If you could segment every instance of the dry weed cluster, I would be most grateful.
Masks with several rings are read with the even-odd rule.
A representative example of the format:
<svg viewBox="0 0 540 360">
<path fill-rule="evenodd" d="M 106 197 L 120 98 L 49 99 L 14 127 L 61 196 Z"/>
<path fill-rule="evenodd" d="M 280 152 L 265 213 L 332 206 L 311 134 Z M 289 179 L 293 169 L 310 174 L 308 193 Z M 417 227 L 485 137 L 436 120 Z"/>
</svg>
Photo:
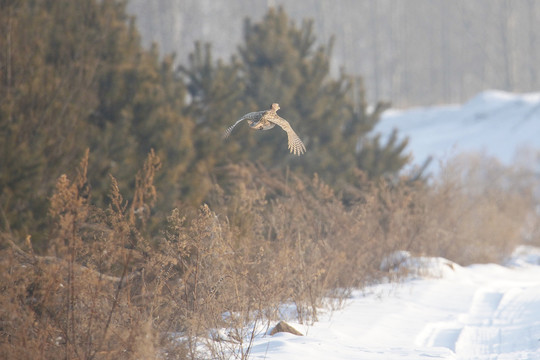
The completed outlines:
<svg viewBox="0 0 540 360">
<path fill-rule="evenodd" d="M 315 175 L 310 181 L 273 173 L 251 164 L 231 165 L 220 170 L 222 178 L 213 188 L 207 204 L 196 211 L 175 208 L 164 221 L 160 235 L 151 237 L 146 229 L 158 194 L 152 183 L 161 163 L 152 151 L 136 179 L 136 189 L 132 201 L 123 199 L 115 179 L 111 177 L 110 202 L 106 210 L 93 206 L 87 177 L 88 155 L 84 158 L 75 177 L 60 176 L 51 200 L 50 217 L 54 225 L 47 254 L 34 254 L 30 238 L 21 241 L 3 232 L 0 262 L 0 358 L 11 359 L 149 359 L 248 358 L 252 337 L 279 318 L 281 304 L 294 304 L 300 321 L 313 321 L 326 298 L 345 298 L 349 290 L 389 276 L 388 272 L 380 269 L 381 260 L 394 251 L 407 250 L 415 254 L 440 255 L 461 263 L 499 260 L 520 241 L 525 221 L 538 223 L 532 212 L 533 198 L 531 183 L 510 177 L 499 168 L 463 167 L 463 163 L 455 163 L 431 185 L 403 181 L 392 184 L 382 181 L 367 185 L 355 204 L 344 205 L 339 196 Z M 534 225 L 528 233 L 529 238 L 538 237 Z M 485 177 L 491 180 L 485 187 Z"/>
</svg>

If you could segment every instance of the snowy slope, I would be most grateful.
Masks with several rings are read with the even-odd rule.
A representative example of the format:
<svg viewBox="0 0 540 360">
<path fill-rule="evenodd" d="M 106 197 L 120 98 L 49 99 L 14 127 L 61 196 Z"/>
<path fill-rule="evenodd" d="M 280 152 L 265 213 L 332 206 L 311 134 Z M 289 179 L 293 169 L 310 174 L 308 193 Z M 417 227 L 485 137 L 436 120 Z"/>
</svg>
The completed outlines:
<svg viewBox="0 0 540 360">
<path fill-rule="evenodd" d="M 297 336 L 285 333 L 257 337 L 250 357 L 256 359 L 364 359 L 368 360 L 397 359 L 540 359 L 540 249 L 520 247 L 507 267 L 492 264 L 471 266 L 464 268 L 443 259 L 432 259 L 432 269 L 438 268 L 443 277 L 435 278 L 428 276 L 407 281 L 401 284 L 381 284 L 353 294 L 347 306 L 343 309 L 324 316 L 312 326 L 290 323 L 307 336 Z"/>
<path fill-rule="evenodd" d="M 540 149 L 540 93 L 522 94 L 516 94 L 497 91 L 487 91 L 479 94 L 463 105 L 457 105 L 417 108 L 406 110 L 397 110 L 391 109 L 385 112 L 373 133 L 380 133 L 384 136 L 388 136 L 394 128 L 398 129 L 400 136 L 409 138 L 408 150 L 413 154 L 413 163 L 419 165 L 425 161 L 429 156 L 433 156 L 433 160 L 430 170 L 436 171 L 439 160 L 446 160 L 462 152 L 479 151 L 497 158 L 506 165 L 511 164 L 517 151 L 525 148 Z"/>
</svg>

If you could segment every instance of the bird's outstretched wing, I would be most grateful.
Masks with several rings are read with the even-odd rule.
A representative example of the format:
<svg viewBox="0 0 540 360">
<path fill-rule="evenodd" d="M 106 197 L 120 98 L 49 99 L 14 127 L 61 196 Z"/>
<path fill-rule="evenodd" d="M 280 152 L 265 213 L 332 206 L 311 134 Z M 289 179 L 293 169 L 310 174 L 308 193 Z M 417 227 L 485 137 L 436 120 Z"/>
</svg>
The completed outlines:
<svg viewBox="0 0 540 360">
<path fill-rule="evenodd" d="M 260 120 L 260 119 L 265 112 L 266 111 L 261 111 L 257 112 L 252 112 L 245 115 L 240 119 L 236 121 L 233 125 L 226 129 L 225 134 L 224 132 L 223 138 L 225 139 L 229 137 L 232 131 L 236 126 L 237 125 L 244 120 L 251 120 L 256 121 Z"/>
<path fill-rule="evenodd" d="M 296 155 L 300 155 L 306 152 L 306 149 L 304 144 L 295 132 L 290 125 L 288 121 L 278 116 L 276 116 L 268 120 L 280 126 L 288 135 L 288 147 L 291 153 Z"/>
</svg>

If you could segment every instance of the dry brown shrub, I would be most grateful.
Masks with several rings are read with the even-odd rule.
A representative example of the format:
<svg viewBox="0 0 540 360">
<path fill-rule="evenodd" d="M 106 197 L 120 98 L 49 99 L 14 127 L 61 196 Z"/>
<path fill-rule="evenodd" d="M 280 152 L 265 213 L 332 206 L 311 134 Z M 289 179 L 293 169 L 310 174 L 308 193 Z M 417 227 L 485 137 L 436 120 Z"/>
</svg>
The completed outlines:
<svg viewBox="0 0 540 360">
<path fill-rule="evenodd" d="M 422 242 L 424 252 L 431 255 L 439 255 L 465 265 L 477 262 L 501 262 L 523 239 L 523 233 L 527 219 L 538 218 L 538 214 L 534 214 L 535 201 L 532 192 L 535 186 L 521 170 L 502 165 L 495 160 L 478 154 L 464 154 L 447 164 L 429 189 L 425 201 L 429 223 L 428 229 Z"/>
<path fill-rule="evenodd" d="M 143 192 L 138 201 L 132 201 L 130 207 L 121 197 L 116 181 L 112 178 L 111 205 L 105 212 L 94 208 L 89 203 L 89 191 L 86 177 L 88 151 L 73 182 L 63 175 L 58 179 L 55 193 L 51 199 L 50 214 L 53 224 L 48 256 L 37 256 L 29 245 L 26 250 L 19 247 L 9 234 L 2 234 L 4 242 L 12 246 L 2 249 L 2 283 L 5 291 L 1 298 L 3 311 L 1 315 L 2 333 L 1 352 L 8 358 L 81 359 L 94 359 L 155 357 L 158 343 L 154 333 L 148 329 L 152 319 L 146 308 L 142 308 L 136 304 L 133 290 L 140 287 L 140 272 L 137 268 L 148 263 L 145 252 L 147 247 L 136 224 L 134 204 L 142 206 L 152 203 L 151 183 L 138 182 L 136 193 Z M 160 163 L 152 152 L 138 177 L 150 179 Z"/>
<path fill-rule="evenodd" d="M 161 163 L 152 151 L 136 179 L 135 195 L 131 201 L 124 200 L 115 179 L 111 177 L 110 205 L 105 209 L 94 208 L 86 178 L 88 153 L 73 180 L 64 175 L 58 179 L 50 210 L 52 229 L 48 254 L 35 254 L 29 238 L 19 241 L 8 233 L 1 234 L 0 263 L 0 354 L 6 358 L 69 359 L 149 358 L 180 359 L 221 358 L 248 358 L 254 336 L 268 329 L 272 321 L 282 319 L 282 304 L 295 304 L 297 320 L 307 323 L 317 320 L 321 306 L 341 304 L 351 290 L 387 278 L 397 280 L 407 272 L 380 267 L 381 261 L 397 250 L 407 250 L 414 254 L 443 256 L 460 263 L 500 260 L 521 240 L 524 224 L 533 224 L 527 233 L 530 238 L 539 217 L 534 211 L 534 181 L 520 173 L 489 163 L 460 159 L 430 185 L 409 180 L 366 182 L 355 193 L 356 202 L 346 202 L 316 175 L 307 179 L 252 164 L 238 164 L 222 167 L 207 204 L 194 211 L 189 208 L 174 209 L 166 219 L 154 219 L 152 208 L 158 194 L 151 182 Z M 151 237 L 147 227 L 150 222 L 165 224 L 159 234 Z"/>
</svg>

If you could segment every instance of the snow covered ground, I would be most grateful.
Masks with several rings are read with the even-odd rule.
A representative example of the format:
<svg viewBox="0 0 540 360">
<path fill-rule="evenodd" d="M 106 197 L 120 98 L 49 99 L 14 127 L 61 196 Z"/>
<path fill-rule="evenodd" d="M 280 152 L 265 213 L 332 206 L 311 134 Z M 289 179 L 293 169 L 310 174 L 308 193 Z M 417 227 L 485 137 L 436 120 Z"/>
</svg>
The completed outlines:
<svg viewBox="0 0 540 360">
<path fill-rule="evenodd" d="M 385 283 L 354 292 L 343 309 L 320 316 L 318 321 L 311 326 L 288 322 L 306 336 L 297 336 L 286 333 L 257 336 L 253 345 L 251 359 L 363 359 L 367 360 L 402 359 L 540 359 L 540 249 L 522 246 L 516 250 L 505 266 L 490 264 L 462 267 L 444 259 L 404 258 L 406 267 L 416 270 L 411 278 L 399 284 Z M 388 136 L 396 127 L 401 137 L 409 137 L 408 149 L 414 157 L 413 164 L 421 165 L 429 156 L 434 158 L 428 171 L 437 172 L 439 161 L 446 161 L 462 152 L 480 152 L 497 158 L 504 164 L 511 165 L 521 149 L 540 150 L 540 94 L 514 94 L 497 91 L 485 91 L 462 105 L 457 105 L 386 111 L 374 132 Z M 533 159 L 531 166 L 539 167 L 540 161 Z"/>
<path fill-rule="evenodd" d="M 289 322 L 306 336 L 297 336 L 286 333 L 258 336 L 253 344 L 251 359 L 369 359 L 540 359 L 540 248 L 519 247 L 505 266 L 491 264 L 462 267 L 443 259 L 430 259 L 430 268 L 437 276 L 417 276 L 399 284 L 380 284 L 354 293 L 343 309 L 321 316 L 319 321 L 310 326 Z"/>
<path fill-rule="evenodd" d="M 408 151 L 413 154 L 413 164 L 420 165 L 431 155 L 434 160 L 428 168 L 436 173 L 439 161 L 445 161 L 462 152 L 481 152 L 497 158 L 506 165 L 512 164 L 518 152 L 524 149 L 540 149 L 540 93 L 517 94 L 491 90 L 481 93 L 462 105 L 425 107 L 402 110 L 391 109 L 386 111 L 373 132 L 383 134 L 383 139 L 391 133 L 392 129 L 397 129 L 401 138 L 409 137 Z"/>
</svg>

